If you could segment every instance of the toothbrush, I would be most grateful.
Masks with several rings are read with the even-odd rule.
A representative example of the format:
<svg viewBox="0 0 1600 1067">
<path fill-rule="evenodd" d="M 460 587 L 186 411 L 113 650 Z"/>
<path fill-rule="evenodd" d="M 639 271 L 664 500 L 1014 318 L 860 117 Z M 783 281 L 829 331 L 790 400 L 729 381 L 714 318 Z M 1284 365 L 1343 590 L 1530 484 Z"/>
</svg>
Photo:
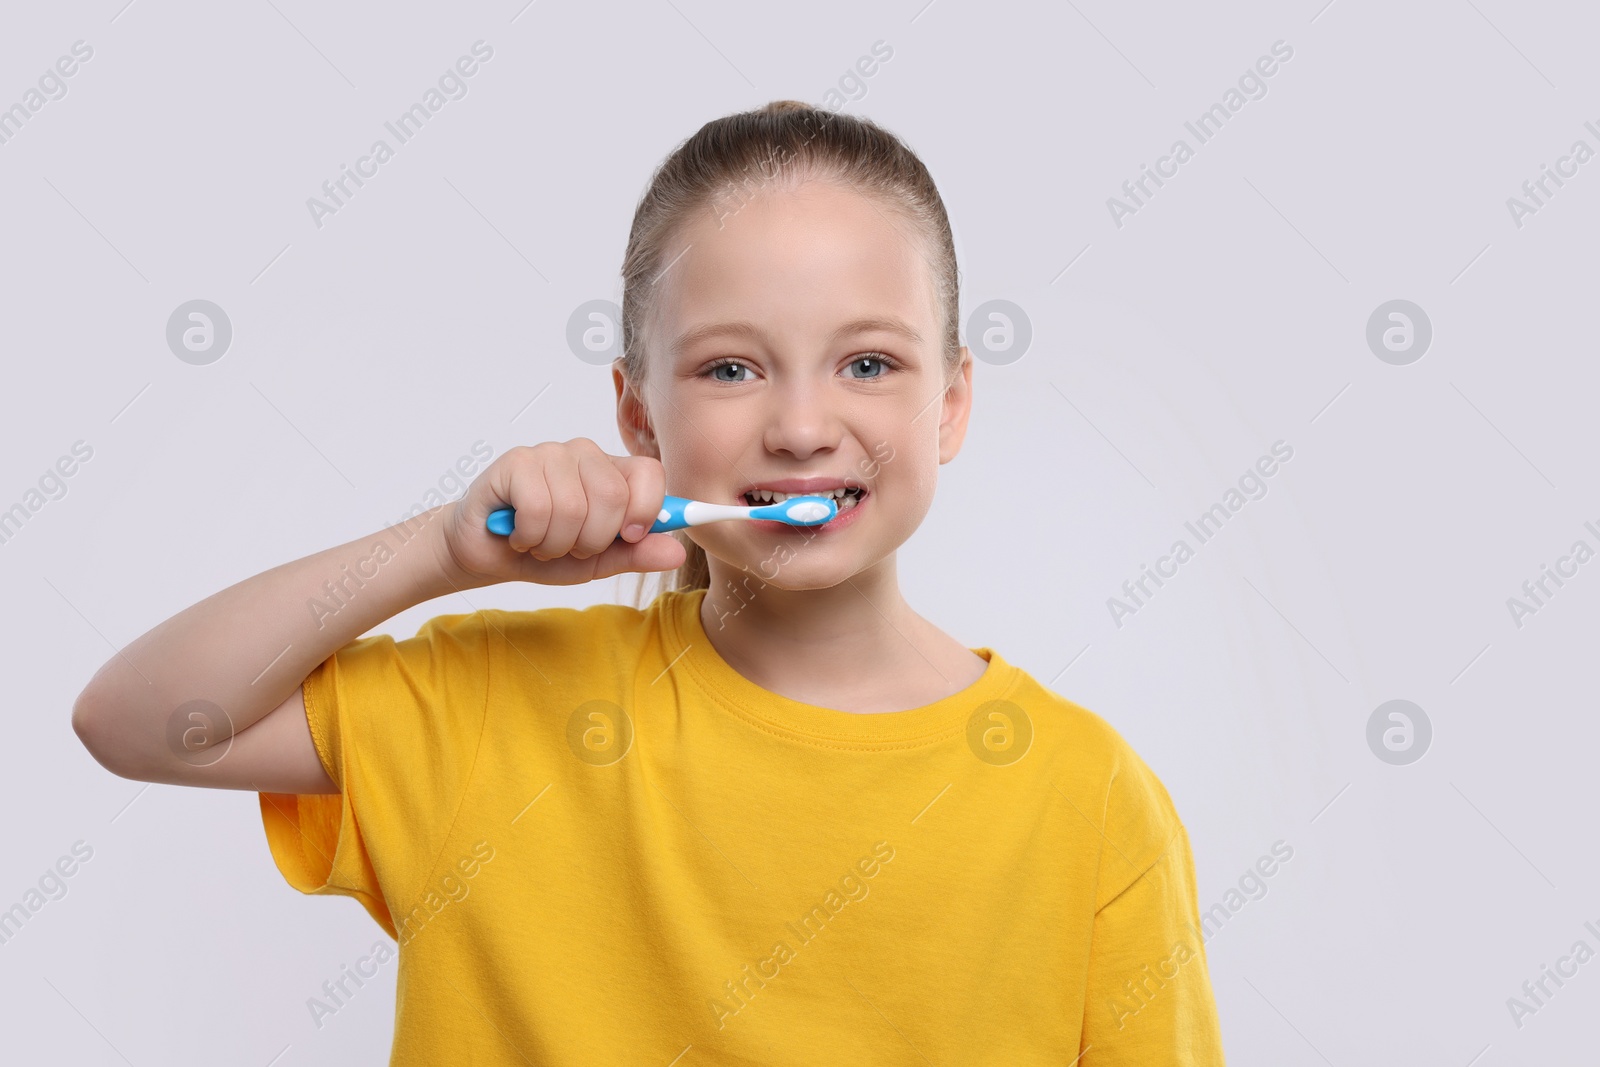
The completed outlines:
<svg viewBox="0 0 1600 1067">
<path fill-rule="evenodd" d="M 656 521 L 647 532 L 658 533 L 725 520 L 740 519 L 774 520 L 796 526 L 819 526 L 831 520 L 838 514 L 838 507 L 832 496 L 799 496 L 768 505 L 754 506 L 725 505 L 666 495 Z M 491 512 L 485 525 L 492 534 L 508 536 L 514 528 L 514 509 L 504 508 Z"/>
</svg>

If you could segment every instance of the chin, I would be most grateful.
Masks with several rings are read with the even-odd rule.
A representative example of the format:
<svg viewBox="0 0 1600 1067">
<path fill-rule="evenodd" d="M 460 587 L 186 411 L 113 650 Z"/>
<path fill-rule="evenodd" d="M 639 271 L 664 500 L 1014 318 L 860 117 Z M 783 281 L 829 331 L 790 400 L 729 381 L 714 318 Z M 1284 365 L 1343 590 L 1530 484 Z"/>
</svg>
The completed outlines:
<svg viewBox="0 0 1600 1067">
<path fill-rule="evenodd" d="M 859 572 L 849 567 L 833 565 L 801 565 L 797 560 L 775 568 L 772 561 L 763 558 L 758 560 L 742 561 L 723 560 L 729 573 L 726 581 L 740 587 L 767 588 L 790 591 L 800 591 L 830 588 L 842 584 Z"/>
<path fill-rule="evenodd" d="M 736 588 L 759 589 L 763 587 L 788 591 L 801 591 L 825 589 L 840 585 L 860 572 L 860 568 L 842 558 L 841 554 L 829 552 L 829 559 L 815 546 L 798 545 L 792 548 L 781 544 L 742 551 L 715 550 L 704 545 L 708 555 L 721 563 L 727 572 L 725 583 Z"/>
</svg>

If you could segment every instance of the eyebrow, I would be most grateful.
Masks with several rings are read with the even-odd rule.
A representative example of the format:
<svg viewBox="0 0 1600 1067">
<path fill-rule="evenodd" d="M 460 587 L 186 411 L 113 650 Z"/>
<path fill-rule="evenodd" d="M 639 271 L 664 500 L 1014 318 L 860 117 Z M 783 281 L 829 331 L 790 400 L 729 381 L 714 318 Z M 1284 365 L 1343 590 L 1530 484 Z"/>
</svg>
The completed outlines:
<svg viewBox="0 0 1600 1067">
<path fill-rule="evenodd" d="M 705 324 L 688 330 L 671 343 L 670 350 L 676 355 L 693 345 L 713 338 L 730 337 L 758 340 L 763 336 L 761 330 L 752 323 L 744 320 Z M 891 317 L 867 317 L 850 321 L 840 326 L 829 338 L 829 343 L 835 343 L 848 336 L 860 333 L 879 331 L 897 334 L 916 344 L 921 344 L 924 340 L 915 330 L 901 320 Z"/>
</svg>

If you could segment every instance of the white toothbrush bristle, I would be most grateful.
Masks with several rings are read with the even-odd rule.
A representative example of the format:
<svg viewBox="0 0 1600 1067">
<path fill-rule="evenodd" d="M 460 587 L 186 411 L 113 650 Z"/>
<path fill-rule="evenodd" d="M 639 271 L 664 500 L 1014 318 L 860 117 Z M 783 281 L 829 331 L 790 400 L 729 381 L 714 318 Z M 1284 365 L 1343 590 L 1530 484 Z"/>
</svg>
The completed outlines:
<svg viewBox="0 0 1600 1067">
<path fill-rule="evenodd" d="M 793 519 L 802 522 L 815 522 L 829 517 L 830 509 L 828 504 L 815 500 L 800 500 L 786 510 L 786 514 Z"/>
</svg>

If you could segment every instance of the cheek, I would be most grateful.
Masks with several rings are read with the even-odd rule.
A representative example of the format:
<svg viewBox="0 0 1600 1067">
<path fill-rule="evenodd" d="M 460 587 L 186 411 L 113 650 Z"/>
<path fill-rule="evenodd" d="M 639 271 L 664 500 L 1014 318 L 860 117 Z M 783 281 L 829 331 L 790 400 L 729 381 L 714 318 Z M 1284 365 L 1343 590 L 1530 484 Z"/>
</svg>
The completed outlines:
<svg viewBox="0 0 1600 1067">
<path fill-rule="evenodd" d="M 681 441 L 670 458 L 664 458 L 669 493 L 716 502 L 732 503 L 730 495 L 735 484 L 743 481 L 739 451 L 730 443 L 700 435 L 691 430 L 691 436 Z"/>
<path fill-rule="evenodd" d="M 861 468 L 867 477 L 886 489 L 919 494 L 931 493 L 937 482 L 939 463 L 937 432 L 923 432 L 919 426 L 911 426 L 896 434 L 876 439 L 870 448 Z"/>
<path fill-rule="evenodd" d="M 670 478 L 690 484 L 707 473 L 726 467 L 728 462 L 721 457 L 736 455 L 728 438 L 728 427 L 708 419 L 694 420 L 669 408 L 670 416 L 662 423 L 658 423 L 658 444 L 662 461 Z"/>
</svg>

